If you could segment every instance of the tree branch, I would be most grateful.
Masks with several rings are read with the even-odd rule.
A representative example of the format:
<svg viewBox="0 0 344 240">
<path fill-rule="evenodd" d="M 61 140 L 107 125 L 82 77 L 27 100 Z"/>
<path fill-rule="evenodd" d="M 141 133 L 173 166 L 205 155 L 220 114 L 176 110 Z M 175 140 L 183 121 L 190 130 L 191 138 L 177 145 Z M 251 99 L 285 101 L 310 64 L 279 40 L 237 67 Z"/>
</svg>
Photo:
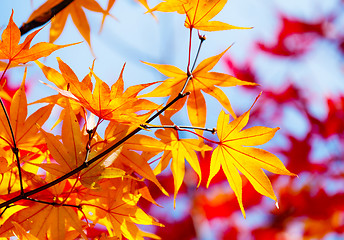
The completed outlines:
<svg viewBox="0 0 344 240">
<path fill-rule="evenodd" d="M 38 16 L 34 19 L 27 23 L 24 23 L 20 28 L 21 35 L 23 35 L 28 32 L 36 28 L 45 24 L 46 23 L 57 14 L 64 9 L 75 0 L 64 0 L 58 4 L 42 14 L 43 15 Z"/>
</svg>

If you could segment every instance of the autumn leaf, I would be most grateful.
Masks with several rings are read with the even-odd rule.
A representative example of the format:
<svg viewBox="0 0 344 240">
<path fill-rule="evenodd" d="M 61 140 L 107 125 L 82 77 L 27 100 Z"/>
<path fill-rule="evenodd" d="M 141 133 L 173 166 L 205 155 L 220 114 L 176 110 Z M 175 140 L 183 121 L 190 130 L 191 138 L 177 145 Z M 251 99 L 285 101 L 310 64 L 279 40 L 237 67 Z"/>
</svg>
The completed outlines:
<svg viewBox="0 0 344 240">
<path fill-rule="evenodd" d="M 129 171 L 127 168 L 127 172 L 132 171 L 136 172 L 137 173 L 144 178 L 149 180 L 152 182 L 167 196 L 169 195 L 165 189 L 162 186 L 156 177 L 156 176 L 148 163 L 146 158 L 144 156 L 137 153 L 133 151 L 125 150 L 123 150 L 114 164 L 115 168 L 121 168 L 122 170 L 123 166 L 124 166 L 130 169 Z"/>
<path fill-rule="evenodd" d="M 70 228 L 77 230 L 85 239 L 86 235 L 83 233 L 81 223 L 75 209 L 69 206 L 56 206 L 52 205 L 61 203 L 59 196 L 63 191 L 64 182 L 59 184 L 61 186 L 57 188 L 56 187 L 45 191 L 45 199 L 53 204 L 43 204 L 39 202 L 29 202 L 30 206 L 16 212 L 7 219 L 0 228 L 0 237 L 10 237 L 13 235 L 12 231 L 20 233 L 23 237 L 33 235 L 38 239 L 44 239 L 46 236 L 50 239 L 64 240 Z M 30 231 L 30 235 L 24 234 L 22 230 Z M 19 230 L 17 225 L 22 226 Z M 59 192 L 55 191 L 60 188 Z"/>
<path fill-rule="evenodd" d="M 27 36 L 23 43 L 19 44 L 21 36 L 20 31 L 16 24 L 13 21 L 13 10 L 8 24 L 6 28 L 2 34 L 2 39 L 0 42 L 0 59 L 7 59 L 11 63 L 17 64 L 37 60 L 38 58 L 45 57 L 49 55 L 54 51 L 75 44 L 61 45 L 57 45 L 50 43 L 42 42 L 38 43 L 31 47 L 30 46 L 31 42 L 35 36 L 41 29 L 35 31 Z"/>
<path fill-rule="evenodd" d="M 164 151 L 163 155 L 159 163 L 154 170 L 155 175 L 161 173 L 169 164 L 172 157 L 171 168 L 172 172 L 174 181 L 174 204 L 175 206 L 175 201 L 178 192 L 184 179 L 185 171 L 185 160 L 187 161 L 199 177 L 198 187 L 201 181 L 201 169 L 199 163 L 198 158 L 195 151 L 209 151 L 213 149 L 206 145 L 199 139 L 181 139 L 176 129 L 167 129 L 163 130 L 161 129 L 156 131 L 155 135 L 160 138 L 162 143 L 166 145 Z M 163 125 L 173 125 L 173 122 L 169 119 L 161 115 L 160 116 L 160 120 Z"/>
<path fill-rule="evenodd" d="M 120 183 L 116 182 L 116 190 L 108 191 L 86 202 L 82 205 L 88 219 L 89 219 L 95 223 L 103 224 L 107 229 L 110 237 L 116 236 L 118 237 L 123 236 L 130 240 L 143 240 L 147 233 L 140 230 L 135 224 L 163 226 L 137 206 L 137 203 L 140 198 L 140 194 L 133 194 L 129 192 L 123 192 L 123 187 L 129 183 L 123 182 Z M 110 186 L 105 188 L 108 189 Z"/>
<path fill-rule="evenodd" d="M 194 28 L 205 31 L 217 31 L 221 30 L 240 29 L 251 29 L 249 28 L 239 27 L 231 25 L 218 21 L 209 21 L 213 18 L 221 11 L 226 4 L 227 0 L 190 0 L 189 4 L 189 8 L 186 12 L 185 27 L 190 28 Z"/>
<path fill-rule="evenodd" d="M 217 123 L 217 133 L 219 140 L 218 145 L 212 154 L 210 168 L 210 173 L 207 184 L 208 187 L 213 177 L 217 174 L 221 166 L 227 178 L 227 179 L 237 198 L 242 212 L 245 218 L 245 213 L 242 201 L 242 181 L 238 171 L 245 175 L 257 192 L 270 198 L 277 202 L 277 199 L 272 188 L 270 181 L 262 169 L 268 170 L 273 173 L 294 176 L 296 175 L 288 171 L 280 160 L 274 155 L 262 149 L 250 147 L 249 146 L 261 145 L 271 140 L 279 128 L 272 128 L 257 126 L 242 130 L 247 125 L 249 118 L 249 114 L 253 105 L 249 110 L 239 117 L 229 123 L 229 114 L 225 114 L 224 111 L 221 112 Z"/>
<path fill-rule="evenodd" d="M 56 41 L 62 33 L 66 23 L 68 16 L 71 16 L 73 22 L 77 28 L 84 39 L 85 39 L 89 46 L 91 46 L 90 31 L 90 27 L 84 11 L 84 8 L 90 11 L 95 12 L 102 13 L 106 15 L 110 14 L 100 6 L 97 1 L 93 0 L 75 0 L 66 7 L 66 8 L 61 11 L 51 20 L 50 35 L 50 42 Z M 45 12 L 49 12 L 51 8 L 55 6 L 63 0 L 48 0 L 36 10 L 32 13 L 27 22 L 29 22 L 36 18 L 43 16 Z"/>
<path fill-rule="evenodd" d="M 110 87 L 98 77 L 97 77 L 93 71 L 80 82 L 72 70 L 68 66 L 59 59 L 58 59 L 62 75 L 56 71 L 47 67 L 40 63 L 38 63 L 41 68 L 48 79 L 54 83 L 58 88 L 49 86 L 59 92 L 62 96 L 66 97 L 80 104 L 85 108 L 94 114 L 100 119 L 99 121 L 105 120 L 116 121 L 122 123 L 131 123 L 136 122 L 140 124 L 142 123 L 140 116 L 137 112 L 142 111 L 153 111 L 158 109 L 159 105 L 145 99 L 140 99 L 136 96 L 144 89 L 155 83 L 143 84 L 132 86 L 124 90 L 124 86 L 123 73 L 125 65 L 123 67 L 117 81 Z M 90 76 L 95 77 L 96 82 L 93 90 L 93 87 Z M 48 101 L 57 101 L 52 98 L 49 98 Z"/>
<path fill-rule="evenodd" d="M 35 164 L 48 172 L 58 177 L 68 173 L 83 164 L 86 160 L 86 148 L 88 137 L 83 136 L 83 135 L 78 122 L 74 113 L 69 105 L 67 105 L 66 113 L 63 120 L 61 142 L 59 138 L 50 133 L 48 133 L 41 129 L 46 141 L 48 149 L 51 155 L 56 163 L 47 163 Z M 105 178 L 118 178 L 122 177 L 126 174 L 123 170 L 114 168 L 107 168 L 101 163 L 111 156 L 115 158 L 118 156 L 114 155 L 108 154 L 95 163 L 80 172 L 79 176 L 73 176 L 78 178 L 82 184 L 88 187 L 95 187 L 98 180 Z M 90 159 L 100 153 L 96 148 L 92 148 L 89 153 L 88 157 Z"/>
<path fill-rule="evenodd" d="M 43 125 L 49 117 L 50 114 L 53 107 L 53 105 L 46 106 L 39 109 L 27 118 L 27 101 L 25 91 L 25 74 L 24 78 L 20 87 L 16 92 L 13 97 L 10 108 L 10 119 L 17 148 L 23 150 L 34 151 L 37 145 L 43 143 L 43 137 L 38 131 L 36 124 Z M 0 142 L 4 141 L 13 148 L 14 145 L 12 135 L 4 112 L 1 109 L 0 114 Z"/>
<path fill-rule="evenodd" d="M 186 14 L 185 27 L 188 28 L 193 29 L 193 28 L 205 31 L 214 31 L 236 29 L 249 29 L 251 28 L 239 27 L 235 26 L 225 23 L 218 21 L 209 21 L 213 18 L 221 11 L 227 2 L 227 0 L 164 0 L 151 10 L 152 11 L 172 12 L 176 11 L 180 14 Z"/>
<path fill-rule="evenodd" d="M 185 12 L 186 7 L 189 4 L 190 0 L 165 0 L 163 1 L 151 9 L 150 12 L 156 11 L 167 12 L 176 12 L 180 14 L 184 14 Z"/>
<path fill-rule="evenodd" d="M 218 55 L 206 59 L 201 62 L 192 73 L 192 77 L 184 91 L 192 93 L 188 96 L 187 103 L 187 108 L 190 121 L 193 126 L 204 127 L 206 120 L 206 104 L 202 91 L 217 99 L 225 109 L 227 109 L 232 116 L 236 116 L 227 97 L 223 91 L 216 86 L 224 87 L 228 87 L 240 85 L 257 85 L 257 84 L 239 80 L 239 79 L 227 74 L 215 72 L 209 72 L 218 62 L 222 56 L 226 53 L 229 48 Z M 170 96 L 170 100 L 174 98 L 182 90 L 187 78 L 187 73 L 172 65 L 168 65 L 148 63 L 144 62 L 146 64 L 155 68 L 160 72 L 168 77 L 165 81 L 151 92 L 140 96 L 141 97 L 161 97 Z"/>
<path fill-rule="evenodd" d="M 13 230 L 14 233 L 18 239 L 27 240 L 38 240 L 38 238 L 37 238 L 33 235 L 27 232 L 26 231 L 21 225 L 16 222 L 13 221 L 12 224 L 14 225 L 15 229 L 16 230 Z"/>
</svg>

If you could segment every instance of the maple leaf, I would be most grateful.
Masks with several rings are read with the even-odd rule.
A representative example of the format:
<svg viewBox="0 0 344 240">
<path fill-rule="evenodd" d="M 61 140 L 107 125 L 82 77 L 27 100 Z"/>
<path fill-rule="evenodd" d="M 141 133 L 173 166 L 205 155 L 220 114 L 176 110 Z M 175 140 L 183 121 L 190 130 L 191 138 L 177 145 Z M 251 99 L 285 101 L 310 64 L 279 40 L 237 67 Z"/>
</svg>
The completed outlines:
<svg viewBox="0 0 344 240">
<path fill-rule="evenodd" d="M 93 0 L 75 0 L 61 11 L 51 20 L 50 35 L 50 42 L 54 42 L 61 34 L 65 26 L 68 16 L 70 15 L 75 25 L 84 39 L 85 39 L 89 46 L 91 46 L 90 33 L 90 27 L 83 8 L 95 12 L 102 13 L 106 15 L 110 14 L 100 6 L 97 1 Z M 59 4 L 63 0 L 48 0 L 36 10 L 33 12 L 27 21 L 27 23 L 34 19 L 44 15 L 44 13 L 50 11 L 50 9 Z"/>
<path fill-rule="evenodd" d="M 223 91 L 216 86 L 227 87 L 241 85 L 256 85 L 258 84 L 239 80 L 231 75 L 215 72 L 209 72 L 217 63 L 220 59 L 227 51 L 229 47 L 225 51 L 215 56 L 206 59 L 201 62 L 192 73 L 192 77 L 185 89 L 185 92 L 191 92 L 187 99 L 187 108 L 190 121 L 194 126 L 203 127 L 205 126 L 206 118 L 206 105 L 205 100 L 201 91 L 205 92 L 218 100 L 224 108 L 228 110 L 232 116 L 236 116 L 227 97 Z M 140 96 L 141 97 L 160 97 L 171 96 L 170 99 L 173 99 L 180 92 L 184 85 L 187 78 L 187 73 L 172 65 L 168 65 L 148 63 L 144 62 L 144 63 L 153 67 L 163 74 L 169 77 L 160 85 L 151 92 Z"/>
<path fill-rule="evenodd" d="M 139 116 L 136 112 L 144 110 L 150 111 L 155 110 L 160 106 L 145 99 L 141 99 L 137 98 L 138 93 L 144 89 L 155 83 L 143 84 L 132 86 L 128 88 L 124 91 L 124 85 L 123 74 L 125 63 L 117 81 L 110 87 L 98 77 L 95 74 L 92 70 L 89 76 L 87 76 L 80 82 L 72 70 L 68 66 L 59 59 L 58 60 L 62 74 L 58 73 L 57 71 L 47 67 L 40 63 L 39 64 L 47 78 L 55 84 L 58 88 L 50 86 L 64 96 L 80 104 L 95 115 L 99 117 L 100 121 L 105 120 L 109 120 L 124 123 L 142 122 Z M 90 75 L 94 77 L 96 81 L 94 90 Z M 56 101 L 56 96 L 45 100 L 50 101 Z"/>
<path fill-rule="evenodd" d="M 59 58 L 57 58 L 59 69 L 61 73 L 52 68 L 46 66 L 38 61 L 34 61 L 40 68 L 47 79 L 54 83 L 59 89 L 68 89 L 69 87 L 68 80 L 65 79 L 72 78 L 77 80 L 75 81 L 79 81 L 73 70 L 65 63 Z M 60 94 L 44 97 L 30 104 L 44 103 L 55 104 L 60 106 L 63 108 L 59 117 L 53 127 L 54 128 L 57 124 L 61 122 L 64 116 L 65 109 L 67 106 L 67 100 L 72 108 L 75 115 L 79 115 L 85 118 L 86 114 L 85 110 L 77 101 L 69 100 Z M 89 85 L 91 81 L 89 74 L 87 74 L 82 81 Z"/>
<path fill-rule="evenodd" d="M 146 159 L 144 155 L 141 155 L 133 151 L 130 151 L 126 149 L 124 149 L 121 153 L 118 158 L 114 163 L 114 167 L 119 168 L 124 168 L 123 166 L 129 167 L 129 168 L 137 173 L 143 177 L 151 181 L 167 196 L 169 195 L 166 191 L 161 185 L 147 161 L 150 159 Z M 127 172 L 129 171 L 128 169 Z"/>
<path fill-rule="evenodd" d="M 191 0 L 164 0 L 164 1 L 160 3 L 154 7 L 149 11 L 153 12 L 151 11 L 171 12 L 176 12 L 180 14 L 184 14 L 185 12 L 185 6 L 187 6 L 190 1 Z"/>
<path fill-rule="evenodd" d="M 107 189 L 116 186 L 116 189 L 111 191 L 107 191 L 88 201 L 81 204 L 86 214 L 87 218 L 91 220 L 95 223 L 98 223 L 106 226 L 110 237 L 116 236 L 119 237 L 123 235 L 126 238 L 130 240 L 143 240 L 147 233 L 141 231 L 135 224 L 149 225 L 164 226 L 159 223 L 152 217 L 148 215 L 141 209 L 137 205 L 137 203 L 140 198 L 141 194 L 133 194 L 129 192 L 124 192 L 124 186 L 128 185 L 128 183 L 122 181 L 120 184 L 118 181 L 114 184 L 102 186 Z M 146 235 L 151 237 L 156 236 L 154 235 Z M 96 214 L 89 214 L 94 213 Z"/>
<path fill-rule="evenodd" d="M 84 137 L 78 123 L 75 115 L 71 109 L 70 105 L 67 105 L 66 113 L 63 120 L 62 131 L 62 143 L 52 134 L 48 133 L 41 129 L 45 138 L 49 151 L 56 163 L 48 163 L 36 164 L 40 167 L 56 176 L 61 176 L 73 170 L 83 164 L 86 160 L 86 148 L 88 137 Z M 103 178 L 111 178 L 122 177 L 126 174 L 123 170 L 114 168 L 107 168 L 102 163 L 109 155 L 107 155 L 101 159 L 96 163 L 93 164 L 86 169 L 82 170 L 78 178 L 82 184 L 88 187 L 95 187 L 96 181 Z M 98 149 L 93 148 L 89 154 L 89 159 L 98 154 L 99 154 Z M 117 155 L 110 155 L 110 156 L 115 158 Z"/>
<path fill-rule="evenodd" d="M 166 0 L 160 3 L 150 11 L 174 12 L 175 11 L 181 14 L 186 14 L 185 27 L 190 29 L 195 28 L 200 30 L 209 31 L 214 31 L 236 29 L 249 29 L 251 28 L 239 27 L 235 26 L 225 23 L 218 21 L 209 21 L 213 18 L 221 11 L 227 2 L 227 0 Z"/>
<path fill-rule="evenodd" d="M 52 187 L 43 191 L 38 195 L 33 195 L 39 197 L 38 201 L 24 201 L 20 203 L 24 206 L 20 210 L 11 215 L 1 226 L 0 231 L 0 237 L 10 237 L 13 235 L 12 231 L 16 232 L 17 228 L 13 222 L 15 222 L 38 239 L 66 239 L 67 234 L 71 228 L 75 230 L 85 238 L 86 236 L 82 230 L 81 222 L 76 212 L 76 208 L 72 208 L 71 206 L 62 206 L 61 203 L 70 203 L 69 200 L 64 198 L 67 181 L 64 181 Z M 23 180 L 30 185 L 30 187 L 34 189 L 47 184 L 47 182 L 35 174 L 29 173 L 25 171 L 22 171 Z M 49 180 L 49 176 L 47 174 L 47 180 Z M 49 205 L 42 202 L 50 203 Z"/>
<path fill-rule="evenodd" d="M 190 28 L 195 28 L 200 30 L 209 31 L 229 30 L 232 29 L 249 29 L 251 28 L 239 27 L 235 26 L 225 23 L 218 21 L 209 21 L 219 13 L 223 8 L 228 0 L 190 0 L 189 3 L 190 8 L 186 12 L 185 27 Z"/>
<path fill-rule="evenodd" d="M 19 44 L 20 38 L 21 36 L 20 31 L 16 24 L 13 21 L 13 10 L 8 24 L 6 28 L 2 34 L 2 39 L 0 42 L 0 59 L 5 59 L 9 60 L 9 65 L 12 63 L 16 64 L 23 63 L 36 60 L 39 58 L 49 56 L 53 51 L 75 44 L 61 45 L 57 45 L 50 43 L 42 42 L 38 43 L 31 47 L 30 46 L 31 42 L 35 36 L 41 29 L 39 29 L 28 35 L 25 39 L 23 43 Z"/>
<path fill-rule="evenodd" d="M 197 174 L 199 178 L 198 187 L 201 182 L 201 170 L 197 155 L 195 151 L 208 151 L 212 150 L 212 148 L 204 144 L 202 140 L 198 139 L 180 139 L 177 130 L 171 129 L 167 129 L 163 130 L 161 129 L 156 131 L 155 135 L 160 138 L 162 143 L 166 145 L 163 155 L 159 163 L 154 170 L 154 172 L 156 175 L 162 172 L 169 164 L 172 157 L 171 168 L 174 180 L 174 206 L 175 204 L 175 200 L 184 178 L 185 172 L 185 160 L 187 161 Z M 173 125 L 173 122 L 169 119 L 161 115 L 160 116 L 160 120 L 163 125 Z"/>
<path fill-rule="evenodd" d="M 273 173 L 294 176 L 296 175 L 288 171 L 280 160 L 274 155 L 262 149 L 250 147 L 246 146 L 252 146 L 261 145 L 271 140 L 274 135 L 279 128 L 272 128 L 257 126 L 242 130 L 247 125 L 249 118 L 249 114 L 253 104 L 250 109 L 239 117 L 229 123 L 229 114 L 225 114 L 222 110 L 219 116 L 217 124 L 217 133 L 219 140 L 218 146 L 214 150 L 211 158 L 210 171 L 207 186 L 208 187 L 212 179 L 220 169 L 221 165 L 228 181 L 236 196 L 242 212 L 245 218 L 245 213 L 242 202 L 242 181 L 238 171 L 245 175 L 257 192 L 271 198 L 277 202 L 277 199 L 272 188 L 270 181 L 262 169 L 265 169 Z"/>
<path fill-rule="evenodd" d="M 27 101 L 25 91 L 25 73 L 24 78 L 20 87 L 16 92 L 13 97 L 10 108 L 10 119 L 17 148 L 24 150 L 33 151 L 37 144 L 41 144 L 43 139 L 41 134 L 38 131 L 36 124 L 43 125 L 49 117 L 52 109 L 53 105 L 46 106 L 39 109 L 27 118 Z M 4 112 L 0 110 L 0 142 L 4 141 L 13 148 L 14 145 L 12 135 Z"/>
</svg>

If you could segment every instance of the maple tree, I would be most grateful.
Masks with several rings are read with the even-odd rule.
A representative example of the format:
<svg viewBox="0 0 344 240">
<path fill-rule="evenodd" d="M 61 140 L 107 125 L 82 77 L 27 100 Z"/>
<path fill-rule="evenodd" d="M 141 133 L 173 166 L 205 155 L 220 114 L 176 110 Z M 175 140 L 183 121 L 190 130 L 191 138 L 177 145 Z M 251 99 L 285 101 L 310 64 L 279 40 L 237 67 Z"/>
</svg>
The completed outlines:
<svg viewBox="0 0 344 240">
<path fill-rule="evenodd" d="M 153 188 L 158 188 L 160 193 L 168 196 L 170 191 L 159 176 L 169 165 L 173 176 L 174 206 L 185 178 L 186 161 L 196 173 L 199 182 L 193 188 L 200 187 L 205 177 L 207 189 L 221 167 L 235 196 L 242 214 L 246 217 L 243 197 L 247 179 L 257 192 L 274 200 L 279 205 L 270 181 L 263 170 L 282 175 L 297 176 L 285 168 L 282 162 L 273 154 L 263 149 L 251 147 L 264 144 L 272 139 L 278 129 L 260 126 L 246 128 L 253 105 L 248 111 L 237 117 L 227 96 L 221 88 L 239 86 L 255 87 L 258 83 L 242 80 L 228 74 L 211 71 L 229 49 L 229 47 L 217 55 L 204 59 L 196 66 L 202 46 L 206 38 L 200 31 L 215 31 L 250 28 L 234 26 L 220 21 L 211 20 L 226 6 L 226 0 L 209 1 L 197 0 L 164 0 L 151 9 L 145 0 L 138 1 L 154 16 L 155 12 L 174 12 L 185 15 L 184 27 L 189 28 L 189 43 L 187 64 L 185 72 L 175 66 L 144 62 L 168 77 L 166 80 L 124 87 L 125 63 L 115 82 L 110 86 L 96 75 L 93 66 L 81 81 L 67 63 L 58 58 L 59 72 L 37 60 L 63 48 L 70 48 L 77 43 L 58 45 L 53 43 L 61 34 L 69 14 L 90 48 L 90 28 L 83 8 L 103 14 L 102 25 L 116 1 L 109 1 L 106 10 L 95 0 L 53 1 L 48 0 L 31 15 L 20 29 L 13 21 L 14 10 L 11 15 L 7 26 L 3 31 L 0 44 L 1 73 L 0 84 L 1 108 L 0 115 L 0 161 L 1 165 L 0 198 L 0 237 L 9 238 L 13 236 L 23 239 L 73 239 L 77 238 L 112 239 L 142 239 L 147 238 L 160 239 L 159 235 L 141 230 L 138 225 L 165 226 L 138 205 L 141 200 L 160 206 L 151 193 Z M 44 84 L 57 91 L 57 95 L 43 97 L 31 104 L 46 104 L 27 117 L 28 104 L 25 90 L 26 72 L 30 70 L 30 63 L 38 65 L 45 76 Z M 207 106 L 202 92 L 214 97 L 229 114 L 222 111 L 218 117 L 216 127 L 207 128 Z M 25 67 L 22 85 L 13 93 L 7 91 L 5 73 L 17 70 L 12 67 Z M 50 42 L 41 42 L 30 46 L 39 29 L 30 34 L 20 43 L 21 36 L 49 21 L 55 14 L 50 29 Z M 61 125 L 61 132 L 50 132 L 43 126 L 49 118 L 54 118 L 52 111 L 57 106 L 63 108 L 53 127 Z M 191 126 L 182 126 L 172 119 L 180 113 L 185 104 Z M 192 59 L 192 37 L 196 31 L 199 39 L 198 51 Z M 211 153 L 208 176 L 204 176 L 205 169 L 202 165 L 201 159 Z M 154 97 L 169 97 L 166 103 L 161 105 L 147 99 Z M 218 140 L 206 137 L 205 131 L 216 135 Z M 102 135 L 99 130 L 102 126 L 105 130 Z M 240 171 L 246 178 L 242 179 Z"/>
</svg>

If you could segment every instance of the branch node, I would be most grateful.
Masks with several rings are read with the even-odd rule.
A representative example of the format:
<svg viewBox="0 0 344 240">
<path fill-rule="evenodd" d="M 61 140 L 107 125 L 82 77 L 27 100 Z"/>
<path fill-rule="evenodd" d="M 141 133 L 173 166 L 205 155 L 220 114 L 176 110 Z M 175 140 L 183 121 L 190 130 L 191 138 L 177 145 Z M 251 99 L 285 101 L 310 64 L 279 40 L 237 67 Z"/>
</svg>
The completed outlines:
<svg viewBox="0 0 344 240">
<path fill-rule="evenodd" d="M 84 168 L 87 168 L 90 164 L 86 159 L 83 164 Z"/>
<path fill-rule="evenodd" d="M 187 96 L 191 94 L 190 90 L 189 92 L 184 93 L 183 96 L 183 97 Z"/>
<path fill-rule="evenodd" d="M 206 40 L 206 35 L 199 35 L 199 38 L 202 42 Z"/>
<path fill-rule="evenodd" d="M 16 156 L 19 152 L 19 149 L 16 147 L 12 147 L 12 151 Z"/>
</svg>

